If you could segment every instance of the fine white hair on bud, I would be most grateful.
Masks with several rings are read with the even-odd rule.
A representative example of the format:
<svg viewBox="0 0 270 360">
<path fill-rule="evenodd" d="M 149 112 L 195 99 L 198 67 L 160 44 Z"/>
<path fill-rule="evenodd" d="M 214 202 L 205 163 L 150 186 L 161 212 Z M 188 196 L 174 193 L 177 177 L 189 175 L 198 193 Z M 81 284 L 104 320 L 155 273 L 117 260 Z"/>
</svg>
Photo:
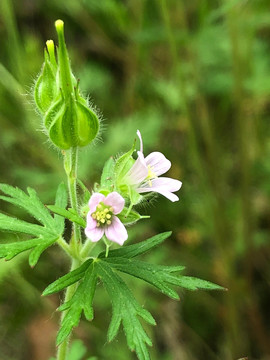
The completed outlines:
<svg viewBox="0 0 270 360">
<path fill-rule="evenodd" d="M 88 145 L 96 139 L 100 129 L 100 120 L 98 115 L 93 106 L 89 106 L 87 98 L 83 97 L 79 89 L 79 84 L 72 72 L 68 53 L 65 42 L 64 31 L 64 22 L 61 20 L 56 20 L 55 25 L 58 37 L 57 62 L 56 59 L 56 50 L 53 40 L 47 40 L 44 55 L 45 60 L 40 74 L 36 82 L 34 90 L 34 97 L 36 105 L 43 118 L 43 127 L 51 142 L 57 147 L 62 150 L 67 150 L 73 147 L 83 147 Z"/>
</svg>

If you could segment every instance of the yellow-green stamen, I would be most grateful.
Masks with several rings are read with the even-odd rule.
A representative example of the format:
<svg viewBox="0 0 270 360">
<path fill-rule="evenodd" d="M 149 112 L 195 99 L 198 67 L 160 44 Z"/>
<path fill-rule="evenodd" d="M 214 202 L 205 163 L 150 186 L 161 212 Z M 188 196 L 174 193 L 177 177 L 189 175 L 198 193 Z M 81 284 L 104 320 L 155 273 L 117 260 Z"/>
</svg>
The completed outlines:
<svg viewBox="0 0 270 360">
<path fill-rule="evenodd" d="M 148 174 L 146 178 L 148 181 L 150 187 L 152 187 L 152 182 L 151 180 L 155 178 L 157 178 L 157 176 L 153 170 L 153 166 L 152 168 L 149 164 L 148 167 Z"/>
<path fill-rule="evenodd" d="M 96 220 L 97 222 L 97 227 L 109 225 L 112 223 L 113 209 L 113 207 L 103 204 L 105 203 L 100 202 L 97 206 L 96 211 L 91 214 L 92 218 Z"/>
</svg>

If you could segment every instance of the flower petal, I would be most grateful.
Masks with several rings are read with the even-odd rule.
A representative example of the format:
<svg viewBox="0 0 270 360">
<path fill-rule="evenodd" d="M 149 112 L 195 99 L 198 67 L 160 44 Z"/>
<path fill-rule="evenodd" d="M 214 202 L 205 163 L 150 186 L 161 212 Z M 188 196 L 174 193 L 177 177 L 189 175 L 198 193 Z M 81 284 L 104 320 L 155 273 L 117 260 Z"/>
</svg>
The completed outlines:
<svg viewBox="0 0 270 360">
<path fill-rule="evenodd" d="M 107 195 L 106 199 L 103 201 L 105 205 L 108 205 L 113 207 L 113 212 L 114 214 L 118 214 L 123 210 L 125 202 L 124 198 L 118 193 L 116 192 L 111 192 L 111 193 Z"/>
<path fill-rule="evenodd" d="M 171 165 L 171 163 L 162 153 L 158 152 L 151 152 L 145 159 L 146 165 L 149 166 L 156 176 L 158 176 L 165 173 L 170 169 Z"/>
<path fill-rule="evenodd" d="M 100 240 L 104 234 L 104 228 L 98 227 L 93 228 L 93 229 L 86 227 L 85 232 L 86 235 L 92 242 L 96 242 Z"/>
<path fill-rule="evenodd" d="M 149 189 L 146 191 L 157 191 L 157 190 L 173 192 L 177 191 L 181 188 L 182 184 L 182 182 L 178 180 L 170 178 L 164 177 L 161 177 L 153 179 L 152 180 L 141 185 L 137 190 L 139 192 L 147 192 L 145 191 L 140 191 L 142 190 Z"/>
<path fill-rule="evenodd" d="M 89 201 L 90 214 L 91 214 L 96 211 L 96 208 L 98 204 L 102 201 L 104 201 L 105 197 L 103 194 L 99 193 L 93 193 Z"/>
<path fill-rule="evenodd" d="M 146 182 L 142 184 L 140 188 L 136 188 L 139 193 L 151 192 L 155 192 L 159 193 L 164 196 L 170 200 L 174 202 L 180 199 L 174 194 L 171 193 L 177 191 L 182 187 L 182 182 L 178 180 L 165 177 L 164 177 L 154 179 L 150 182 Z"/>
<path fill-rule="evenodd" d="M 127 178 L 129 179 L 130 185 L 135 185 L 139 184 L 147 177 L 148 173 L 148 169 L 143 155 L 142 152 L 138 151 L 138 153 L 137 151 L 138 157 L 134 164 L 127 174 Z"/>
<path fill-rule="evenodd" d="M 97 221 L 92 218 L 90 211 L 89 211 L 87 215 L 87 226 L 85 226 L 89 229 L 94 229 L 97 225 Z"/>
<path fill-rule="evenodd" d="M 137 136 L 139 137 L 140 143 L 140 152 L 143 153 L 143 143 L 141 134 L 139 130 L 137 130 Z"/>
<path fill-rule="evenodd" d="M 119 245 L 123 245 L 123 243 L 127 240 L 128 236 L 126 228 L 124 226 L 118 217 L 114 216 L 111 224 L 105 228 L 105 234 L 108 239 L 109 240 L 118 243 Z"/>
<path fill-rule="evenodd" d="M 171 201 L 174 202 L 179 200 L 179 197 L 171 192 L 167 191 L 155 191 L 157 192 L 165 197 Z"/>
</svg>

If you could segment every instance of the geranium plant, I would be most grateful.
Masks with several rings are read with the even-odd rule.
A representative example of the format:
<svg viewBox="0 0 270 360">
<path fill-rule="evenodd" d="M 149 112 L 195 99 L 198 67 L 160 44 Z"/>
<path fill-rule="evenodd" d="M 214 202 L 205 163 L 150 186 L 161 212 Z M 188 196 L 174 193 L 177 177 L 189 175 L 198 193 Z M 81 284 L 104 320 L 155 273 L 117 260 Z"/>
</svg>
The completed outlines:
<svg viewBox="0 0 270 360">
<path fill-rule="evenodd" d="M 112 316 L 107 335 L 109 341 L 113 340 L 122 324 L 129 348 L 134 351 L 140 360 L 150 360 L 148 348 L 152 343 L 141 323 L 142 320 L 152 325 L 156 324 L 151 314 L 138 303 L 125 281 L 121 278 L 121 272 L 137 278 L 150 284 L 165 295 L 176 300 L 180 298 L 174 288 L 179 287 L 190 290 L 203 289 L 222 289 L 222 287 L 204 280 L 179 274 L 185 268 L 181 266 L 167 266 L 149 263 L 138 259 L 143 254 L 164 242 L 172 232 L 161 233 L 143 241 L 132 244 L 128 243 L 128 226 L 135 226 L 138 221 L 149 218 L 140 214 L 135 206 L 144 201 L 145 195 L 156 193 L 163 195 L 172 202 L 179 200 L 175 193 L 181 188 L 182 183 L 178 180 L 160 176 L 168 171 L 172 164 L 161 152 L 153 152 L 144 157 L 142 136 L 139 130 L 137 134 L 140 142 L 140 149 L 136 152 L 135 141 L 129 151 L 118 157 L 111 157 L 105 164 L 99 183 L 88 190 L 77 177 L 78 159 L 78 149 L 88 145 L 98 136 L 100 125 L 99 116 L 80 91 L 79 84 L 71 70 L 70 62 L 64 38 L 64 22 L 58 19 L 55 24 L 58 36 L 58 46 L 57 51 L 52 40 L 46 41 L 45 60 L 35 85 L 34 96 L 37 108 L 42 118 L 43 128 L 51 143 L 62 152 L 68 182 L 60 184 L 57 190 L 54 205 L 46 206 L 42 203 L 34 190 L 29 187 L 26 192 L 5 184 L 0 185 L 2 193 L 0 199 L 9 202 L 26 210 L 38 223 L 30 223 L 0 213 L 0 229 L 29 235 L 29 239 L 7 244 L 0 245 L 0 257 L 9 260 L 23 251 L 30 250 L 29 259 L 30 266 L 34 267 L 43 251 L 53 244 L 57 244 L 60 250 L 64 251 L 71 263 L 70 271 L 48 286 L 43 293 L 44 297 L 57 292 L 65 291 L 64 299 L 58 309 L 62 314 L 60 325 L 56 341 L 57 349 L 56 359 L 67 360 L 69 339 L 73 328 L 78 325 L 82 314 L 90 321 L 94 319 L 93 300 L 97 286 L 103 285 L 112 303 Z M 92 252 L 93 244 L 99 241 L 104 243 L 104 250 L 94 257 Z M 72 227 L 71 239 L 64 237 L 65 219 L 70 220 Z M 78 195 L 78 183 L 82 189 Z"/>
</svg>

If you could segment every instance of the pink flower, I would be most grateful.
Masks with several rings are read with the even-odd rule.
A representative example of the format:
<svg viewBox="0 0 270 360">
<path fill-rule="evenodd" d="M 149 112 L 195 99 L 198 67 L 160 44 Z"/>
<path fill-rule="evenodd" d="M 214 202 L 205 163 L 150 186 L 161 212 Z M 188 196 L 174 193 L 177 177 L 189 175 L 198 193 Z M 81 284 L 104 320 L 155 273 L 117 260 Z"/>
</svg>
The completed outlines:
<svg viewBox="0 0 270 360">
<path fill-rule="evenodd" d="M 91 197 L 89 201 L 89 206 L 90 210 L 87 215 L 87 225 L 85 231 L 86 236 L 93 242 L 99 241 L 103 237 L 104 233 L 108 240 L 115 242 L 121 245 L 127 240 L 128 236 L 126 229 L 122 223 L 116 215 L 120 213 L 123 210 L 125 202 L 124 198 L 116 192 L 112 192 L 106 196 L 100 193 L 94 193 Z"/>
<path fill-rule="evenodd" d="M 139 130 L 137 130 L 137 134 L 140 140 L 140 151 L 137 151 L 138 157 L 134 164 L 127 174 L 126 177 L 130 185 L 135 187 L 138 193 L 153 192 L 159 193 L 167 198 L 173 202 L 180 200 L 173 192 L 177 191 L 182 187 L 182 182 L 178 180 L 166 177 L 158 177 L 166 172 L 171 168 L 171 163 L 162 153 L 158 152 L 151 152 L 148 156 L 144 157 L 143 152 L 143 144 L 141 135 Z"/>
</svg>

